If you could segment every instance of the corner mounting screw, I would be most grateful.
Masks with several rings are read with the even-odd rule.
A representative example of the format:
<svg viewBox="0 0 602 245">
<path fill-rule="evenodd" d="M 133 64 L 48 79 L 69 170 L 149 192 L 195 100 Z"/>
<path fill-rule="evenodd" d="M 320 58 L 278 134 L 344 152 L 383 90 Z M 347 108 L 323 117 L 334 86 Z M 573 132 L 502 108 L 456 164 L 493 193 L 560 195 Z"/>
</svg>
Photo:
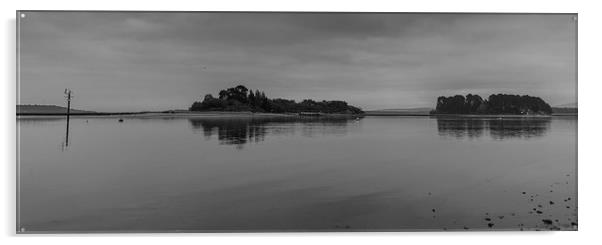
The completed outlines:
<svg viewBox="0 0 602 245">
<path fill-rule="evenodd" d="M 26 14 L 25 13 L 21 13 L 20 16 L 21 18 L 25 18 L 26 16 Z"/>
</svg>

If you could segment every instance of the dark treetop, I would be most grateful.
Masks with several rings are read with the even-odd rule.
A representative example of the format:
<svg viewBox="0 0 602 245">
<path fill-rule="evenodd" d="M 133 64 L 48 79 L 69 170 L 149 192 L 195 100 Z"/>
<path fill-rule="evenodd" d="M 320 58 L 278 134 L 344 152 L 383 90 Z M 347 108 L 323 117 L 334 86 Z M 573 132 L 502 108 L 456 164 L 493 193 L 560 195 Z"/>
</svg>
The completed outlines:
<svg viewBox="0 0 602 245">
<path fill-rule="evenodd" d="M 205 95 L 202 102 L 195 101 L 189 109 L 191 111 L 243 111 L 260 112 L 283 113 L 313 112 L 328 113 L 353 114 L 359 114 L 364 112 L 361 109 L 347 104 L 345 101 L 322 101 L 320 102 L 306 99 L 298 103 L 293 100 L 283 99 L 279 98 L 273 99 L 268 98 L 264 93 L 258 90 L 255 91 L 249 90 L 243 84 L 238 86 L 219 91 L 219 97 L 215 98 L 210 94 Z"/>
<path fill-rule="evenodd" d="M 446 97 L 442 96 L 437 99 L 436 109 L 431 113 L 436 114 L 502 114 L 525 115 L 548 115 L 552 113 L 552 109 L 550 105 L 540 98 L 526 95 L 521 96 L 519 95 L 497 94 L 498 95 L 493 94 L 489 96 L 488 100 L 484 100 L 478 95 L 467 94 L 467 96 L 457 95 L 450 97 Z"/>
</svg>

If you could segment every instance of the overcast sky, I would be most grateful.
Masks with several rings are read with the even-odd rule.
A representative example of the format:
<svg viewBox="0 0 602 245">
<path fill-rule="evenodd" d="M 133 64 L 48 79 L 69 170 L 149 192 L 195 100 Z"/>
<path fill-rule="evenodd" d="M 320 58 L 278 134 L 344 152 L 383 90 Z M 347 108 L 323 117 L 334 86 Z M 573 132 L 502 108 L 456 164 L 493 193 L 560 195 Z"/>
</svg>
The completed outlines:
<svg viewBox="0 0 602 245">
<path fill-rule="evenodd" d="M 571 15 L 501 15 L 435 14 L 227 13 L 110 13 L 32 12 L 21 20 L 21 65 L 20 104 L 64 104 L 63 90 L 70 87 L 75 94 L 74 108 L 101 111 L 157 110 L 186 108 L 207 93 L 217 94 L 220 89 L 242 84 L 253 90 L 262 89 L 268 97 L 323 100 L 343 100 L 367 110 L 389 108 L 434 107 L 437 96 L 473 93 L 485 97 L 493 93 L 527 94 L 541 97 L 552 105 L 576 102 L 576 22 Z"/>
</svg>

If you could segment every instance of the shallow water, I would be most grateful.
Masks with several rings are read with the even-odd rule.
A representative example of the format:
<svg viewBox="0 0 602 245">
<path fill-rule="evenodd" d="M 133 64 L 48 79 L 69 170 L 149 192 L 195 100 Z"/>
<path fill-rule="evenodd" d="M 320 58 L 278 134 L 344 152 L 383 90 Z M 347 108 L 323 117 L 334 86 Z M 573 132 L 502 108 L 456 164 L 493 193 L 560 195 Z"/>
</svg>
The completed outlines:
<svg viewBox="0 0 602 245">
<path fill-rule="evenodd" d="M 127 118 L 121 123 L 115 118 L 71 118 L 67 137 L 66 120 L 58 118 L 19 118 L 19 228 L 26 232 L 139 231 L 275 231 L 432 230 L 545 230 L 550 229 L 575 230 L 577 221 L 576 161 L 577 157 L 577 117 L 513 119 L 402 117 L 366 117 L 359 120 L 273 119 L 197 119 L 177 118 L 143 119 Z"/>
</svg>

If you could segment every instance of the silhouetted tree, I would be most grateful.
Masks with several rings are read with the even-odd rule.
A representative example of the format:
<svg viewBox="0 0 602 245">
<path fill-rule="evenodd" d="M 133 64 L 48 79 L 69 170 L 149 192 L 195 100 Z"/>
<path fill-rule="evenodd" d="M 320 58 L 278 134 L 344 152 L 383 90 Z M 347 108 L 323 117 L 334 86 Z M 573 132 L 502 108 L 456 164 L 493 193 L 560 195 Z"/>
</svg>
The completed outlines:
<svg viewBox="0 0 602 245">
<path fill-rule="evenodd" d="M 250 90 L 248 96 L 247 101 L 248 99 L 248 102 L 251 107 L 251 108 L 255 109 L 256 105 L 255 95 L 252 90 Z"/>
<path fill-rule="evenodd" d="M 273 99 L 269 99 L 263 91 L 255 90 L 248 90 L 245 86 L 239 85 L 238 86 L 219 91 L 219 98 L 215 98 L 209 94 L 205 96 L 202 102 L 194 102 L 190 108 L 191 111 L 221 110 L 228 111 L 245 111 L 262 112 L 285 113 L 310 112 L 333 113 L 357 114 L 364 112 L 359 108 L 348 105 L 345 101 L 324 101 L 318 102 L 308 99 L 302 101 L 298 103 L 293 100 L 279 98 Z"/>
<path fill-rule="evenodd" d="M 469 94 L 466 97 L 466 110 L 470 113 L 475 113 L 477 112 L 479 107 L 485 102 L 479 95 L 475 95 Z"/>
<path fill-rule="evenodd" d="M 483 100 L 480 96 L 469 94 L 465 97 L 461 95 L 457 95 L 450 97 L 438 97 L 436 108 L 434 113 L 443 114 L 552 114 L 552 107 L 540 98 L 526 95 L 520 96 L 521 95 L 493 94 L 489 96 L 488 100 Z"/>
</svg>

